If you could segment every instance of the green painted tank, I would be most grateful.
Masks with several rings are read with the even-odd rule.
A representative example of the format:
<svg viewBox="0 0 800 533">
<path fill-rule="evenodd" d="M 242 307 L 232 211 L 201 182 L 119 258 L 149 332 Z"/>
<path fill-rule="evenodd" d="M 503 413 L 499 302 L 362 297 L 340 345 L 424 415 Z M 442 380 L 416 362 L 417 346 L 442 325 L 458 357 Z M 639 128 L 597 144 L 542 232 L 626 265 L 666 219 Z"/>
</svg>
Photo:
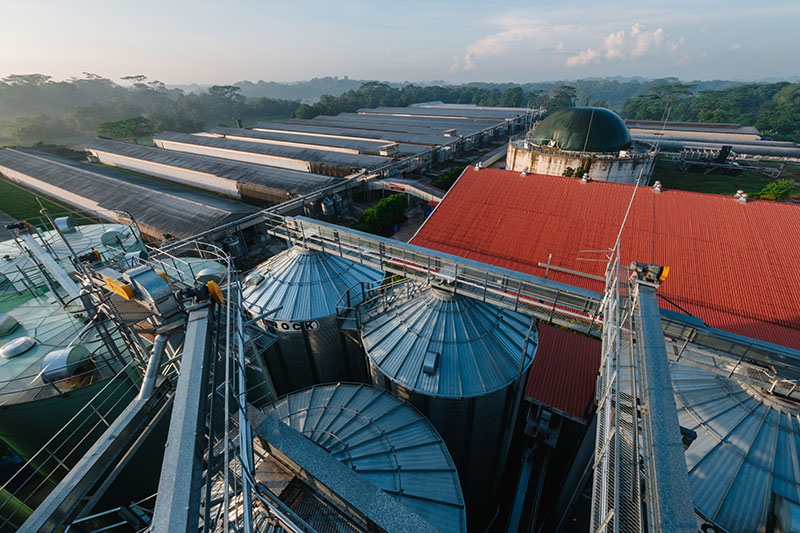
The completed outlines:
<svg viewBox="0 0 800 533">
<path fill-rule="evenodd" d="M 631 147 L 631 139 L 629 131 L 621 117 L 611 110 L 597 107 L 576 107 L 558 111 L 550 115 L 536 125 L 528 140 L 534 144 L 542 146 L 551 146 L 560 150 L 596 152 L 617 152 Z"/>
</svg>

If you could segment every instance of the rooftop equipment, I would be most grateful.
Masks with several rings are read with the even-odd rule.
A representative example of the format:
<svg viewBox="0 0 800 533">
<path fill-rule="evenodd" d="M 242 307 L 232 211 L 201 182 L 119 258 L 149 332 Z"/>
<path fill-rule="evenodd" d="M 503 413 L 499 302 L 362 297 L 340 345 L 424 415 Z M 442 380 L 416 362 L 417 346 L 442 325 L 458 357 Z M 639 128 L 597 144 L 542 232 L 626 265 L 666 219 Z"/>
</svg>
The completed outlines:
<svg viewBox="0 0 800 533">
<path fill-rule="evenodd" d="M 262 317 L 264 326 L 278 335 L 278 343 L 266 354 L 267 366 L 280 395 L 315 384 L 337 381 L 366 380 L 363 351 L 340 333 L 336 317 L 336 305 L 339 299 L 349 288 L 362 283 L 375 286 L 383 280 L 383 272 L 330 254 L 294 247 L 275 256 L 255 269 L 245 280 L 244 307 L 254 317 Z"/>
</svg>

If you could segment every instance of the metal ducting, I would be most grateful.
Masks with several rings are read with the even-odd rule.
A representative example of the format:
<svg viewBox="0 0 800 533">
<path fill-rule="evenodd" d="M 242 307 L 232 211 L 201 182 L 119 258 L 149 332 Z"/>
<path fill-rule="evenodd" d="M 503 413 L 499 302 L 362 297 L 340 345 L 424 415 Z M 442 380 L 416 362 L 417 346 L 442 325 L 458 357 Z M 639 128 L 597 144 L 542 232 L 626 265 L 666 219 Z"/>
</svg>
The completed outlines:
<svg viewBox="0 0 800 533">
<path fill-rule="evenodd" d="M 367 385 L 344 384 L 317 386 L 294 393 L 277 401 L 266 413 L 274 412 L 288 425 L 301 433 L 443 532 L 454 533 L 466 531 L 465 508 L 456 468 L 440 436 L 429 422 L 412 406 L 396 399 L 389 394 Z"/>
<path fill-rule="evenodd" d="M 700 369 L 672 364 L 672 381 L 681 426 L 694 431 L 697 436 L 685 452 L 694 503 L 698 513 L 710 526 L 700 529 L 738 533 L 766 531 L 774 499 L 780 496 L 795 502 L 800 501 L 800 404 L 736 380 L 711 374 Z"/>
<path fill-rule="evenodd" d="M 501 478 L 524 382 L 538 345 L 537 329 L 529 317 L 429 286 L 408 290 L 408 284 L 402 284 L 364 304 L 361 313 L 361 335 L 373 383 L 392 392 L 398 398 L 409 401 L 428 417 L 444 439 L 458 467 L 469 509 L 485 505 Z M 522 362 L 523 350 L 527 355 Z"/>
<path fill-rule="evenodd" d="M 363 352 L 359 346 L 340 333 L 336 316 L 336 306 L 340 298 L 349 288 L 362 283 L 379 285 L 384 277 L 383 272 L 330 254 L 294 247 L 275 256 L 254 270 L 248 277 L 243 292 L 245 309 L 255 317 L 274 311 L 261 322 L 278 337 L 277 343 L 265 355 L 267 366 L 278 393 L 282 394 L 317 384 L 338 381 L 366 381 L 366 372 Z"/>
</svg>

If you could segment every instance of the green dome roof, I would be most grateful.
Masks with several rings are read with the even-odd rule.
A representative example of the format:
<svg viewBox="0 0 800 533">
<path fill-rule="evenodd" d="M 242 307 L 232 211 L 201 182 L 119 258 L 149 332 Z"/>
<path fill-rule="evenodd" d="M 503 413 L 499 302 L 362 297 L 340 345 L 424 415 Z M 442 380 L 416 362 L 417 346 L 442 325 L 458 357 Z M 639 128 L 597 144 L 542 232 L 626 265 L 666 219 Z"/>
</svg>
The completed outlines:
<svg viewBox="0 0 800 533">
<path fill-rule="evenodd" d="M 589 152 L 614 152 L 628 148 L 631 144 L 631 138 L 627 127 L 619 115 L 608 109 L 596 107 L 576 107 L 558 111 L 550 115 L 536 125 L 530 139 L 536 145 L 548 145 L 552 140 L 561 150 L 581 151 L 585 150 Z M 590 127 L 589 135 L 587 141 L 587 131 Z"/>
</svg>

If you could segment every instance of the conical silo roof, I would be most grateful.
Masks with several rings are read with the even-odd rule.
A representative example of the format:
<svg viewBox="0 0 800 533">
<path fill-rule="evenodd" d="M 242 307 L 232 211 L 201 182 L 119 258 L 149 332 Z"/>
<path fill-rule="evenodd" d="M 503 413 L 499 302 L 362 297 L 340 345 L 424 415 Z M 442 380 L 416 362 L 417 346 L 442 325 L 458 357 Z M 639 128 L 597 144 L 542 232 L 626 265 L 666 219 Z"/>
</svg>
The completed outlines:
<svg viewBox="0 0 800 533">
<path fill-rule="evenodd" d="M 772 395 L 761 389 L 698 369 L 674 364 L 671 371 L 680 424 L 696 432 L 698 436 L 685 452 L 694 505 L 702 516 L 731 533 L 762 531 L 767 523 L 773 494 L 779 494 L 793 501 L 800 501 L 800 404 Z"/>
<path fill-rule="evenodd" d="M 531 328 L 531 318 L 521 314 L 466 297 L 450 294 L 440 289 L 428 286 L 417 291 L 407 298 L 399 296 L 387 306 L 379 306 L 364 313 L 362 317 L 362 342 L 370 360 L 389 379 L 406 388 L 435 397 L 463 398 L 485 395 L 505 387 L 519 378 L 522 352 L 526 348 L 526 358 L 522 370 L 523 374 L 530 367 L 538 345 L 537 327 Z M 525 343 L 530 328 L 530 339 Z"/>
<path fill-rule="evenodd" d="M 383 272 L 351 261 L 335 255 L 296 247 L 292 247 L 267 261 L 255 269 L 248 277 L 244 291 L 244 307 L 256 316 L 268 310 L 280 308 L 276 313 L 270 315 L 270 319 L 284 321 L 305 321 L 327 317 L 335 314 L 338 301 L 347 290 L 361 282 L 368 283 L 380 283 L 384 277 Z"/>
<path fill-rule="evenodd" d="M 300 432 L 342 462 L 444 532 L 466 532 L 466 519 L 464 503 L 456 468 L 441 438 L 431 424 L 413 407 L 374 387 L 363 385 L 337 383 L 312 387 L 284 397 L 265 410 L 266 414 L 275 412 L 283 422 Z"/>
</svg>

